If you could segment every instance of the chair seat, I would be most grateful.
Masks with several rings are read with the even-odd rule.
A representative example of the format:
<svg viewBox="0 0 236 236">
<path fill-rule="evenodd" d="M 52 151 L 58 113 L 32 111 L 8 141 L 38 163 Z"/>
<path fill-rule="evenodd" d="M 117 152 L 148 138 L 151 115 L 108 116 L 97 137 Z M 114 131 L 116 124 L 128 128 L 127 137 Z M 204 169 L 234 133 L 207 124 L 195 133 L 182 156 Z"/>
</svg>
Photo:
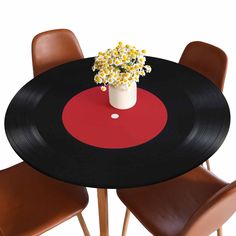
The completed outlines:
<svg viewBox="0 0 236 236">
<path fill-rule="evenodd" d="M 83 187 L 67 184 L 44 175 L 36 171 L 25 163 L 21 163 L 0 172 L 0 235 L 9 236 L 16 236 L 38 235 L 59 224 L 82 211 L 86 206 L 88 202 L 88 197 L 87 190 Z"/>
<path fill-rule="evenodd" d="M 186 224 L 196 210 L 221 188 L 228 184 L 219 179 L 208 171 L 201 167 L 199 167 L 187 173 L 171 180 L 158 184 L 139 188 L 123 189 L 117 190 L 118 196 L 127 207 L 139 220 L 153 235 L 164 236 L 180 236 Z"/>
</svg>

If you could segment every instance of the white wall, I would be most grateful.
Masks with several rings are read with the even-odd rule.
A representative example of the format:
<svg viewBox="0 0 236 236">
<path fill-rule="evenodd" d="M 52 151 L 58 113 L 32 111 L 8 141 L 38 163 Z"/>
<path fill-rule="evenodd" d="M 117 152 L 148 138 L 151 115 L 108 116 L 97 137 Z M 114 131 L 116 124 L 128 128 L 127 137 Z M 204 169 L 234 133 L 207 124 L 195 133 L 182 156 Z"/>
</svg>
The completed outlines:
<svg viewBox="0 0 236 236">
<path fill-rule="evenodd" d="M 218 152 L 211 159 L 212 168 L 215 173 L 227 181 L 232 181 L 236 178 L 235 167 L 235 155 L 236 125 L 235 121 L 236 111 L 235 91 L 236 85 L 236 44 L 235 26 L 236 18 L 234 1 L 220 1 L 200 0 L 196 1 L 184 0 L 172 1 L 168 0 L 164 1 L 157 0 L 133 1 L 122 0 L 118 1 L 64 0 L 42 0 L 38 1 L 16 0 L 0 1 L 0 140 L 0 170 L 21 161 L 11 148 L 5 136 L 4 125 L 4 117 L 6 109 L 11 99 L 19 89 L 23 85 L 32 78 L 31 55 L 31 40 L 35 34 L 46 30 L 58 28 L 68 28 L 75 32 L 80 42 L 86 57 L 93 56 L 99 51 L 114 46 L 120 40 L 138 47 L 147 49 L 149 55 L 171 60 L 178 61 L 182 51 L 187 43 L 194 40 L 201 40 L 219 46 L 228 54 L 229 64 L 224 93 L 230 106 L 232 119 L 230 131 L 226 140 Z M 121 233 L 122 222 L 125 209 L 116 196 L 114 191 L 109 191 L 110 235 L 115 236 Z M 98 235 L 98 224 L 96 194 L 95 189 L 89 189 L 90 201 L 89 206 L 83 212 L 92 236 Z M 44 234 L 50 236 L 56 235 L 60 236 L 67 235 L 82 235 L 76 217 Z M 133 216 L 129 224 L 128 235 L 150 235 Z M 234 216 L 224 225 L 225 236 L 236 235 L 236 216 Z"/>
</svg>

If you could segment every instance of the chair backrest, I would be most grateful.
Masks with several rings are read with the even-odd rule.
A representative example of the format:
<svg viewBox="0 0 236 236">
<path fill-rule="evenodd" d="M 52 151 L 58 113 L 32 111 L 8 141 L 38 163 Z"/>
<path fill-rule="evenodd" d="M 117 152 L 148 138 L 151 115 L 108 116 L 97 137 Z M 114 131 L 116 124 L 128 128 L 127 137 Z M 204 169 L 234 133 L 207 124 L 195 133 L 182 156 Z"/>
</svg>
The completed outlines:
<svg viewBox="0 0 236 236">
<path fill-rule="evenodd" d="M 64 63 L 75 60 L 80 59 L 84 57 L 78 41 L 76 37 L 70 30 L 64 29 L 56 29 L 58 30 L 53 30 L 40 33 L 33 38 L 32 45 L 32 59 L 34 75 L 35 76 L 51 68 Z"/>
<path fill-rule="evenodd" d="M 179 63 L 188 67 L 198 72 L 203 75 L 207 78 L 211 80 L 219 89 L 223 90 L 224 82 L 226 73 L 227 65 L 227 57 L 225 53 L 219 48 L 209 44 L 202 42 L 196 41 L 188 44 L 184 50 L 180 59 Z"/>
<path fill-rule="evenodd" d="M 184 232 L 180 232 L 182 236 L 208 236 L 219 228 L 233 215 L 236 210 L 236 181 L 224 187 L 220 190 L 214 195 L 201 207 L 194 214 L 187 223 L 185 227 Z"/>
</svg>

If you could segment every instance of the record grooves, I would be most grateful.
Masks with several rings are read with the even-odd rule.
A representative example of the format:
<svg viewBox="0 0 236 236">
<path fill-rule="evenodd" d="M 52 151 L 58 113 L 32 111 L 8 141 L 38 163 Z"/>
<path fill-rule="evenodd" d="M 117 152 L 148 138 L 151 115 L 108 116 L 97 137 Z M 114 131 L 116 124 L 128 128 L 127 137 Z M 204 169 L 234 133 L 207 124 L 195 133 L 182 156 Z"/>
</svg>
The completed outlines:
<svg viewBox="0 0 236 236">
<path fill-rule="evenodd" d="M 230 114 L 228 105 L 221 91 L 210 81 L 192 70 L 178 64 L 168 61 L 147 56 L 147 63 L 151 65 L 153 69 L 152 73 L 147 75 L 137 86 L 159 97 L 166 107 L 168 114 L 168 119 L 164 129 L 152 139 L 140 145 L 126 148 L 100 148 L 81 142 L 70 135 L 66 130 L 62 121 L 62 112 L 67 102 L 78 93 L 95 86 L 93 79 L 93 73 L 91 69 L 94 59 L 92 58 L 71 62 L 52 69 L 38 76 L 25 85 L 15 96 L 8 107 L 5 119 L 5 130 L 10 143 L 20 157 L 36 169 L 52 177 L 71 183 L 87 186 L 105 188 L 117 188 L 134 187 L 157 183 L 174 177 L 184 173 L 196 167 L 201 164 L 214 154 L 223 142 L 228 132 L 230 121 Z"/>
</svg>

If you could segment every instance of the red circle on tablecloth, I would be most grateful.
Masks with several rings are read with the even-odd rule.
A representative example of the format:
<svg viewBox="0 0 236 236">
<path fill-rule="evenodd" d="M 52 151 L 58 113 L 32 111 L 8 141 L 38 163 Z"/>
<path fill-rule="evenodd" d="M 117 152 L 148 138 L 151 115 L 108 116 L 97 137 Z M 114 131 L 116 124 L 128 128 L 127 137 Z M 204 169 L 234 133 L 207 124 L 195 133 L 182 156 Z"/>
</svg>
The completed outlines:
<svg viewBox="0 0 236 236">
<path fill-rule="evenodd" d="M 62 115 L 62 120 L 65 128 L 74 138 L 84 143 L 101 148 L 126 148 L 142 144 L 157 136 L 164 128 L 166 124 L 168 116 L 167 111 L 165 106 L 159 98 L 153 94 L 143 89 L 138 88 L 137 93 L 137 102 L 135 106 L 126 110 L 121 110 L 114 108 L 109 104 L 108 91 L 102 92 L 99 87 L 95 87 L 83 91 L 71 98 L 65 106 Z"/>
</svg>

